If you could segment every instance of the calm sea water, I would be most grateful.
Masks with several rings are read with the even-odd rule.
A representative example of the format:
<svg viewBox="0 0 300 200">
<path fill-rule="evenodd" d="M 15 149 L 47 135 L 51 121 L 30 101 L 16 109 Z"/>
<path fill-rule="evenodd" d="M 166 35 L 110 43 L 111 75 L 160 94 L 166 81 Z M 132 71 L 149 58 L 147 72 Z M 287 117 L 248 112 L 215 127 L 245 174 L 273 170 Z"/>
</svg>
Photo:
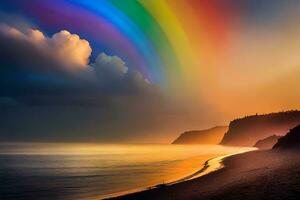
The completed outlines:
<svg viewBox="0 0 300 200">
<path fill-rule="evenodd" d="M 177 180 L 190 175 L 201 169 L 205 161 L 216 156 L 221 156 L 238 152 L 244 150 L 240 148 L 226 147 L 215 145 L 216 146 L 180 145 L 117 145 L 83 144 L 0 144 L 0 200 L 20 199 L 41 200 L 45 199 L 58 200 L 100 199 L 108 195 L 145 188 L 165 182 L 169 182 Z"/>
</svg>

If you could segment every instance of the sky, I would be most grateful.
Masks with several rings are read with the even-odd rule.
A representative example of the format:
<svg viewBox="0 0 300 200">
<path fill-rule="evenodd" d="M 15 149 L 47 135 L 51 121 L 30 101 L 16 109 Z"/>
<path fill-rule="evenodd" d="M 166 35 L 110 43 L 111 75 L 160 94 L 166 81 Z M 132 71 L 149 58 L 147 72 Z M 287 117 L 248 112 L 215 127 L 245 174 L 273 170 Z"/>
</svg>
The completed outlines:
<svg viewBox="0 0 300 200">
<path fill-rule="evenodd" d="M 217 125 L 225 125 L 235 118 L 247 115 L 297 109 L 300 105 L 300 89 L 299 85 L 300 71 L 300 20 L 300 0 L 226 0 L 69 0 L 0 0 L 0 141 L 80 141 L 109 143 L 130 142 L 170 142 L 183 131 L 208 128 Z"/>
</svg>

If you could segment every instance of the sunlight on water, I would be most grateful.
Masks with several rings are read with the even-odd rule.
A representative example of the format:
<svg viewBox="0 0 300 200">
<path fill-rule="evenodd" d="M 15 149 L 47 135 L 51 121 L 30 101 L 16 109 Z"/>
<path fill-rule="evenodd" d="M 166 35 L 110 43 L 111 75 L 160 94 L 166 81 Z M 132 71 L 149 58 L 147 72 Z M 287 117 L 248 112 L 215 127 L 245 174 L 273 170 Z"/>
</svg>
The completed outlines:
<svg viewBox="0 0 300 200">
<path fill-rule="evenodd" d="M 172 182 L 190 175 L 201 169 L 206 160 L 220 156 L 236 153 L 247 149 L 245 148 L 198 145 L 120 145 L 86 144 L 2 144 L 0 147 L 0 178 L 1 182 L 0 189 L 0 194 L 8 199 L 29 199 L 34 196 L 42 198 L 47 195 L 52 194 L 62 199 L 91 199 L 111 194 L 149 187 L 165 182 Z"/>
</svg>

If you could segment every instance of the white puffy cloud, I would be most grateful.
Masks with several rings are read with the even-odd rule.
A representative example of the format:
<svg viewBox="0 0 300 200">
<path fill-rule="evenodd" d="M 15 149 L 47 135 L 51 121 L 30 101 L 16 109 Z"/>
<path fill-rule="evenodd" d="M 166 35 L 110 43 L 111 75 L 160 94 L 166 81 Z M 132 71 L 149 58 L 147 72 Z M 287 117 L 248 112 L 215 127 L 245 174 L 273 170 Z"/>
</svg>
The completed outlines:
<svg viewBox="0 0 300 200">
<path fill-rule="evenodd" d="M 69 32 L 65 30 L 59 32 L 50 37 L 45 36 L 42 32 L 38 30 L 28 29 L 25 33 L 13 27 L 9 26 L 5 24 L 0 24 L 0 37 L 2 50 L 4 46 L 7 52 L 14 57 L 18 58 L 18 62 L 26 62 L 26 64 L 31 61 L 30 65 L 39 65 L 44 62 L 47 65 L 52 64 L 52 67 L 55 68 L 59 67 L 63 70 L 69 71 L 87 68 L 92 50 L 90 46 L 88 41 L 82 39 L 77 35 Z M 38 59 L 42 58 L 44 61 Z"/>
<path fill-rule="evenodd" d="M 61 32 L 54 34 L 52 38 L 48 38 L 46 39 L 47 45 L 47 47 L 52 48 L 53 51 L 56 51 L 55 54 L 66 62 L 70 62 L 68 64 L 72 65 L 85 67 L 88 64 L 90 55 L 91 55 L 92 50 L 90 46 L 88 41 L 85 40 L 80 38 L 79 36 L 75 34 L 71 34 L 71 33 L 65 30 L 61 31 Z M 69 58 L 67 59 L 65 61 L 65 58 Z"/>
</svg>

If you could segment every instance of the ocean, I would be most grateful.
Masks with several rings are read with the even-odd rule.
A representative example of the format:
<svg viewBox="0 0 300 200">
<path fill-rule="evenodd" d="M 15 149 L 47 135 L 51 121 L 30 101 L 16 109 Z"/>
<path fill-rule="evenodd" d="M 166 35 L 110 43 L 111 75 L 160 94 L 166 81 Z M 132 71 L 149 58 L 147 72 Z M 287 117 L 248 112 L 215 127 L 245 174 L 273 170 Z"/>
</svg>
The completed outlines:
<svg viewBox="0 0 300 200">
<path fill-rule="evenodd" d="M 249 148 L 227 147 L 216 145 L 173 145 L 151 144 L 69 144 L 37 143 L 5 143 L 0 145 L 0 200 L 36 200 L 45 200 L 49 199 L 54 200 L 79 200 L 83 199 L 87 200 L 100 199 L 107 197 L 145 189 L 149 187 L 164 183 L 168 183 L 189 177 L 202 169 L 204 164 L 208 159 L 249 150 Z"/>
</svg>

